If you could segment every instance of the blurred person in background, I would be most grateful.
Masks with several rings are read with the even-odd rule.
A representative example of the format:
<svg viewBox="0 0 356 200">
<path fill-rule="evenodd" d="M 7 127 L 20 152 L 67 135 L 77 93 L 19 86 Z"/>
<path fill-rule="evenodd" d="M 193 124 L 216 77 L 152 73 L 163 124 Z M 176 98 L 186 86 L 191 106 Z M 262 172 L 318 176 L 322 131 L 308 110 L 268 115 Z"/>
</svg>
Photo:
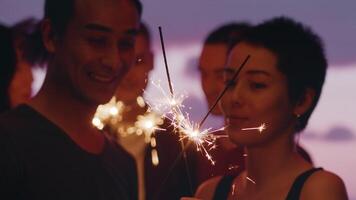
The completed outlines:
<svg viewBox="0 0 356 200">
<path fill-rule="evenodd" d="M 199 59 L 199 65 L 198 65 L 201 76 L 201 83 L 209 108 L 213 105 L 225 86 L 223 76 L 229 51 L 234 44 L 238 43 L 245 32 L 249 29 L 250 25 L 245 22 L 237 22 L 233 23 L 228 23 L 215 28 L 205 39 Z M 197 165 L 196 172 L 197 182 L 201 183 L 213 176 L 222 175 L 234 174 L 238 173 L 244 169 L 243 160 L 243 147 L 237 146 L 230 142 L 228 138 L 221 138 L 217 140 L 217 148 L 211 151 L 210 152 L 215 161 L 215 165 L 211 165 L 210 161 L 201 156 L 197 156 Z M 211 118 L 215 119 L 219 118 L 223 118 L 222 113 L 218 105 L 213 109 Z M 213 120 L 207 120 L 207 126 L 216 126 Z M 224 130 L 215 134 L 225 134 Z M 228 155 L 234 155 L 232 156 L 226 156 Z"/>
<path fill-rule="evenodd" d="M 3 102 L 8 102 L 2 111 L 8 110 L 28 101 L 31 97 L 32 91 L 33 76 L 32 71 L 34 67 L 46 65 L 45 64 L 48 58 L 48 54 L 44 54 L 45 50 L 42 44 L 41 47 L 37 44 L 41 43 L 40 38 L 39 22 L 33 18 L 25 19 L 10 27 L 1 26 L 2 37 L 1 38 L 1 55 L 3 55 L 1 59 L 1 70 L 3 70 L 1 79 L 4 83 L 0 86 L 3 87 L 2 92 L 6 92 L 6 96 L 5 94 L 1 96 Z M 5 103 L 1 104 L 5 106 Z"/>
</svg>

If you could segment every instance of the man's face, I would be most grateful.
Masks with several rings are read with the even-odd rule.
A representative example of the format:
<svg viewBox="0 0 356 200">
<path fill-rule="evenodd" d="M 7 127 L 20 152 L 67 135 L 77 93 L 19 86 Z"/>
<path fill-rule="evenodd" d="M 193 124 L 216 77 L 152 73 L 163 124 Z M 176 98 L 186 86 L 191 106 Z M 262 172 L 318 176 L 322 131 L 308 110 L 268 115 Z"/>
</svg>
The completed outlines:
<svg viewBox="0 0 356 200">
<path fill-rule="evenodd" d="M 128 0 L 76 0 L 74 15 L 70 20 L 64 34 L 54 39 L 54 64 L 53 69 L 48 69 L 52 77 L 57 80 L 57 83 L 68 90 L 73 97 L 80 98 L 83 102 L 96 105 L 107 102 L 113 95 L 117 86 L 133 63 L 134 59 L 134 54 L 135 34 L 137 30 L 139 22 L 139 15 L 133 4 Z"/>
<path fill-rule="evenodd" d="M 227 58 L 227 53 L 228 47 L 224 44 L 206 44 L 203 48 L 200 58 L 199 63 L 199 68 L 201 72 L 202 87 L 208 102 L 209 107 L 211 107 L 224 87 L 224 83 L 223 76 L 224 68 Z M 216 106 L 212 113 L 220 115 L 221 113 L 220 109 Z"/>
<path fill-rule="evenodd" d="M 149 72 L 153 69 L 153 55 L 150 49 L 147 39 L 144 35 L 140 34 L 136 37 L 135 50 L 135 62 L 119 85 L 116 91 L 116 98 L 122 101 L 127 104 L 135 103 L 138 96 L 142 96 L 143 92 L 147 85 L 147 80 Z"/>
</svg>

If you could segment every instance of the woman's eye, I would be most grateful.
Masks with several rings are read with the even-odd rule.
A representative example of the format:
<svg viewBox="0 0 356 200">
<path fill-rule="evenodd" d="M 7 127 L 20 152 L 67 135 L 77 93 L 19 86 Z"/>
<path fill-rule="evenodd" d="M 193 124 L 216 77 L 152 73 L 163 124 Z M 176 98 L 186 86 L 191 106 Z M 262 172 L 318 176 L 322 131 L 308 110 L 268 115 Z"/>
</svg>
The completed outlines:
<svg viewBox="0 0 356 200">
<path fill-rule="evenodd" d="M 225 79 L 224 84 L 230 88 L 234 87 L 236 85 L 236 81 L 232 80 L 226 80 Z"/>
<path fill-rule="evenodd" d="M 266 88 L 267 85 L 263 83 L 252 82 L 251 84 L 250 82 L 250 88 L 253 89 L 261 89 Z"/>
</svg>

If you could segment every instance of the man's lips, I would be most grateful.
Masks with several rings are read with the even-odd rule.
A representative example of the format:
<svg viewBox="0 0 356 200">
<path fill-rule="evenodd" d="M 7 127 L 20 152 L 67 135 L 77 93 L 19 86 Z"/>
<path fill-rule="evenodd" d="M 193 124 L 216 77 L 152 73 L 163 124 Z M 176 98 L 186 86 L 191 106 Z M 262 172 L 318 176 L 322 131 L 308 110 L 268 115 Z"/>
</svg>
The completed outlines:
<svg viewBox="0 0 356 200">
<path fill-rule="evenodd" d="M 89 72 L 88 75 L 90 78 L 96 81 L 106 83 L 110 83 L 114 81 L 117 76 L 113 74 L 103 73 L 101 73 Z"/>
</svg>

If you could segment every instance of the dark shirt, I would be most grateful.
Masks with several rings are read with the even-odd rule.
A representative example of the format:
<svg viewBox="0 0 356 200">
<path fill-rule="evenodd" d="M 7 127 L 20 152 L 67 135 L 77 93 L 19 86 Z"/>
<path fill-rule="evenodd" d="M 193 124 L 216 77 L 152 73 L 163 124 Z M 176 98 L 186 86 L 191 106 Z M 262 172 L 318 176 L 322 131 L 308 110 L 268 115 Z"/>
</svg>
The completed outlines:
<svg viewBox="0 0 356 200">
<path fill-rule="evenodd" d="M 299 200 L 302 189 L 307 179 L 314 173 L 320 170 L 322 170 L 322 168 L 313 168 L 311 169 L 306 171 L 300 174 L 294 181 L 290 189 L 286 198 L 286 200 Z M 219 182 L 216 188 L 214 195 L 213 200 L 222 200 L 227 199 L 230 191 L 231 185 L 236 177 L 237 176 L 224 176 Z"/>
<path fill-rule="evenodd" d="M 146 200 L 178 200 L 184 196 L 192 196 L 196 186 L 195 181 L 193 178 L 194 167 L 192 153 L 191 154 L 192 148 L 186 148 L 187 158 L 187 168 L 186 168 L 181 146 L 179 137 L 174 131 L 172 127 L 166 119 L 164 125 L 160 127 L 166 130 L 162 130 L 156 131 L 155 136 L 157 143 L 156 149 L 159 157 L 159 165 L 155 167 L 152 163 L 151 150 L 153 149 L 149 146 L 146 150 L 145 163 L 145 180 Z M 190 188 L 190 184 L 192 184 L 192 188 Z"/>
<path fill-rule="evenodd" d="M 82 149 L 69 138 L 66 133 L 39 113 L 27 105 L 22 105 L 0 116 L 0 199 L 27 199 L 46 200 L 50 199 L 73 200 L 83 199 L 88 200 L 95 199 L 112 200 L 116 199 L 125 200 L 133 200 L 137 199 L 137 180 L 135 160 L 128 154 L 120 147 L 111 141 L 107 139 L 103 150 L 100 154 L 92 154 Z"/>
</svg>

